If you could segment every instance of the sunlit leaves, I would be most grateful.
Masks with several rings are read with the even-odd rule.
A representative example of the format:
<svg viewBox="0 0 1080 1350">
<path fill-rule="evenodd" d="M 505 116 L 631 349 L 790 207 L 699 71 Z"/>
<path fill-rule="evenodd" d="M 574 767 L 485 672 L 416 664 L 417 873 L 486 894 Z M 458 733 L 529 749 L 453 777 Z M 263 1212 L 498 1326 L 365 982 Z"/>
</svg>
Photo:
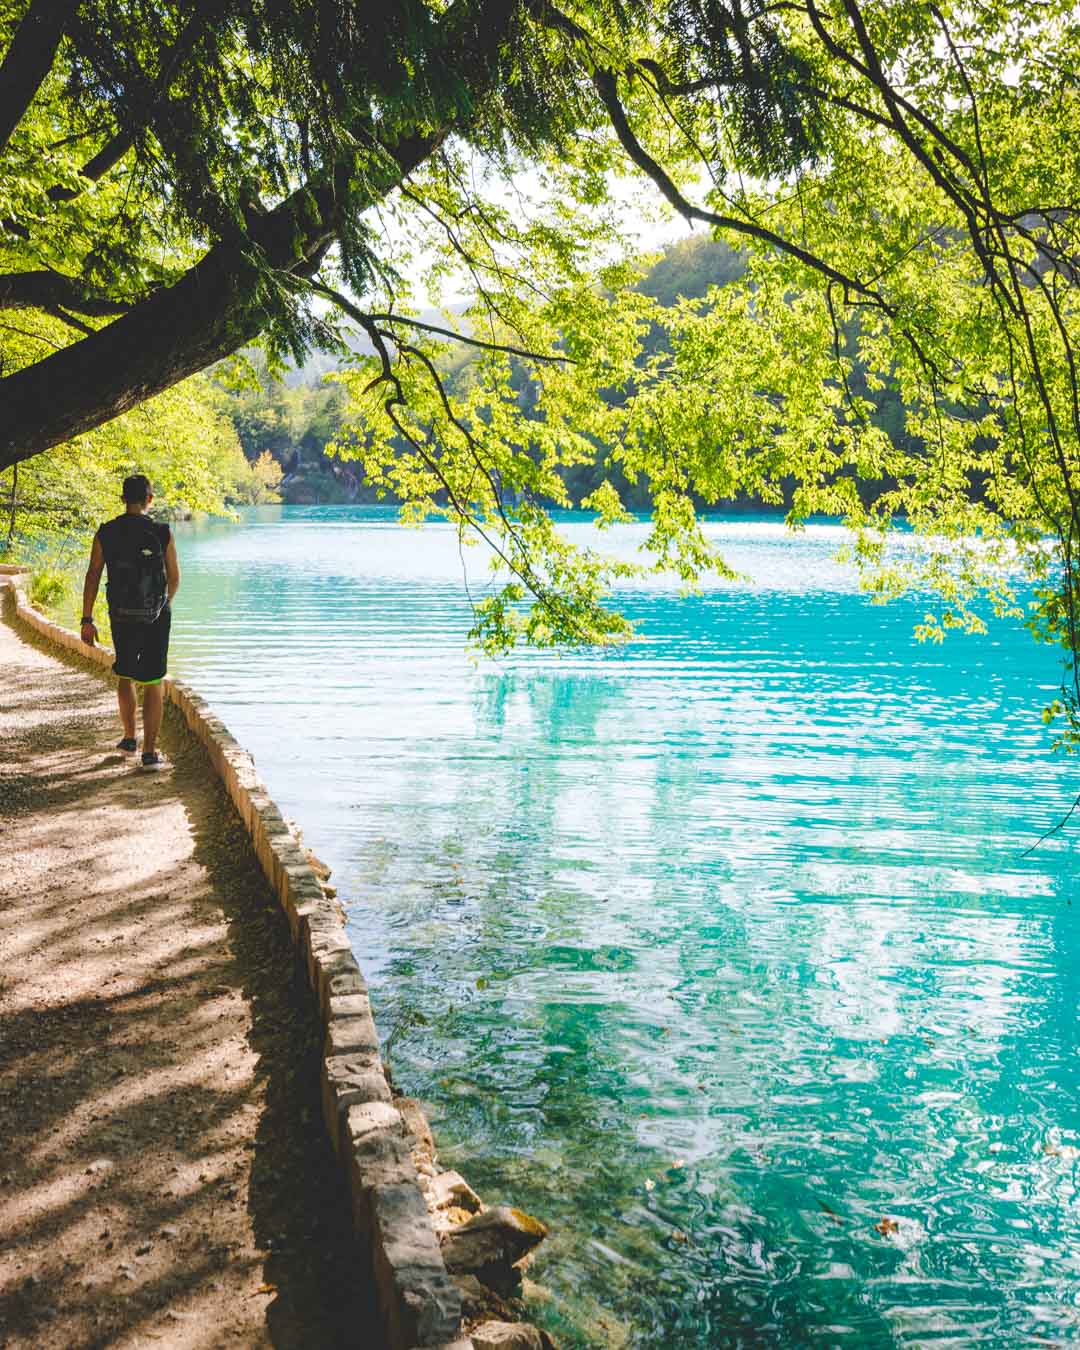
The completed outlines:
<svg viewBox="0 0 1080 1350">
<path fill-rule="evenodd" d="M 1066 261 L 1077 254 L 1070 207 L 1078 199 L 1077 110 L 1066 7 L 967 10 L 884 4 L 860 7 L 863 33 L 841 4 L 776 13 L 770 89 L 793 80 L 814 104 L 813 143 L 766 183 L 744 175 L 756 163 L 717 52 L 678 34 L 697 23 L 676 6 L 654 11 L 654 51 L 639 62 L 643 31 L 584 4 L 568 11 L 602 43 L 639 141 L 686 192 L 736 224 L 724 237 L 750 253 L 747 274 L 700 300 L 648 305 L 628 282 L 587 263 L 601 249 L 616 257 L 617 224 L 586 225 L 598 178 L 536 224 L 516 220 L 496 182 L 470 192 L 462 163 L 428 175 L 415 190 L 430 217 L 455 236 L 436 248 L 432 280 L 461 274 L 463 257 L 476 264 L 470 332 L 571 358 L 562 365 L 482 355 L 465 367 L 434 351 L 451 391 L 445 401 L 432 370 L 397 342 L 349 384 L 355 395 L 354 440 L 372 475 L 413 504 L 492 531 L 499 549 L 518 530 L 531 555 L 480 619 L 496 646 L 524 631 L 514 616 L 547 606 L 552 592 L 532 588 L 529 565 L 568 586 L 567 557 L 538 523 L 537 503 L 567 504 L 566 470 L 584 454 L 605 458 L 628 482 L 647 482 L 655 510 L 644 566 L 660 567 L 688 584 L 723 567 L 702 533 L 695 509 L 748 497 L 785 507 L 795 527 L 817 511 L 845 517 L 855 530 L 852 552 L 873 594 L 883 599 L 915 586 L 938 597 L 919 633 L 929 639 L 981 628 L 987 613 L 1018 613 L 1018 588 L 1033 579 L 1041 584 L 1031 625 L 1054 642 L 1067 633 L 1067 597 L 1060 587 L 1061 543 L 1077 525 L 1071 484 L 1080 467 L 1071 348 L 1075 311 L 1069 267 L 1047 268 L 1046 243 Z M 620 518 L 621 504 L 611 483 L 586 499 L 604 524 Z M 889 530 L 899 521 L 917 533 L 919 547 L 888 549 Z M 877 47 L 880 75 L 865 65 L 863 37 Z M 392 383 L 396 413 L 388 418 L 383 402 Z M 582 142 L 600 163 L 600 136 Z M 894 411 L 887 424 L 880 411 L 886 394 Z M 536 627 L 545 641 L 559 626 Z"/>
<path fill-rule="evenodd" d="M 868 587 L 882 600 L 914 586 L 931 594 L 923 636 L 976 630 L 989 612 L 1015 612 L 1022 587 L 1036 584 L 1030 627 L 1074 659 L 1080 643 L 1073 550 L 1080 533 L 1080 381 L 1075 350 L 1080 164 L 1077 16 L 1064 0 L 1029 6 L 838 0 L 752 9 L 706 0 L 638 5 L 572 0 L 565 4 L 332 6 L 310 11 L 263 1 L 215 10 L 172 79 L 162 75 L 162 49 L 183 35 L 185 10 L 79 7 L 82 28 L 11 143 L 0 180 L 0 220 L 21 223 L 0 236 L 0 268 L 49 268 L 125 300 L 175 276 L 207 241 L 236 240 L 276 357 L 316 343 L 341 351 L 341 324 L 321 308 L 336 286 L 352 291 L 368 348 L 341 377 L 351 405 L 340 446 L 417 521 L 435 512 L 488 545 L 496 576 L 476 604 L 482 645 L 616 640 L 628 631 L 609 604 L 627 565 L 571 545 L 553 524 L 548 508 L 574 505 L 574 471 L 599 459 L 612 473 L 585 501 L 606 525 L 622 518 L 617 483 L 648 486 L 654 522 L 639 566 L 668 571 L 686 585 L 723 568 L 696 512 L 742 498 L 785 507 L 793 527 L 819 511 L 847 518 Z M 747 271 L 700 300 L 643 295 L 614 172 L 642 167 L 641 204 L 666 196 L 743 252 Z M 267 267 L 244 239 L 250 221 L 299 184 L 293 255 L 307 258 L 305 228 L 332 202 L 338 251 L 322 258 L 319 278 Z M 121 171 L 95 185 L 78 181 L 87 139 L 97 148 L 121 112 L 143 118 Z M 430 149 L 404 182 L 390 147 L 397 137 L 420 137 Z M 465 347 L 412 323 L 428 303 L 477 345 Z M 46 345 L 72 339 L 55 314 L 28 327 Z M 4 335 L 6 368 L 30 359 L 25 334 Z M 898 521 L 918 535 L 919 547 L 887 546 Z M 1070 716 L 1080 682 L 1060 702 Z"/>
</svg>

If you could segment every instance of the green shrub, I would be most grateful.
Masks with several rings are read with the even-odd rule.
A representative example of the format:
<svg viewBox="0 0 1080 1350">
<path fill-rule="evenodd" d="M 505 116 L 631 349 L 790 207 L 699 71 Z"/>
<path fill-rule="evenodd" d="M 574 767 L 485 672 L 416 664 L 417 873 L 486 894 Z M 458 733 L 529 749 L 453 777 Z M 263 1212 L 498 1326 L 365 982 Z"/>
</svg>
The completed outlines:
<svg viewBox="0 0 1080 1350">
<path fill-rule="evenodd" d="M 32 573 L 30 588 L 30 599 L 32 604 L 44 610 L 54 612 L 63 607 L 72 595 L 72 584 L 69 577 L 54 568 L 43 568 Z"/>
</svg>

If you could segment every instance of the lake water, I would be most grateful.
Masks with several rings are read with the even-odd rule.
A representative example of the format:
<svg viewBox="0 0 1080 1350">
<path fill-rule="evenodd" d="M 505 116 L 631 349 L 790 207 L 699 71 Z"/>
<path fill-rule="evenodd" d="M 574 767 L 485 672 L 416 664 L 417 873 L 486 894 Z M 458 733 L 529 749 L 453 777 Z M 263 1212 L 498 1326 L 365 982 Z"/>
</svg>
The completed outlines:
<svg viewBox="0 0 1080 1350">
<path fill-rule="evenodd" d="M 529 654 L 475 665 L 463 649 L 469 616 L 456 537 L 443 526 L 408 531 L 384 508 L 257 508 L 238 526 L 210 523 L 179 532 L 184 581 L 174 620 L 174 668 L 203 692 L 253 754 L 273 796 L 332 867 L 398 1085 L 426 1102 L 444 1162 L 462 1170 L 487 1201 L 508 1199 L 552 1224 L 534 1268 L 537 1316 L 567 1347 L 890 1346 L 1080 1344 L 1080 952 L 1074 830 L 1020 857 L 1076 795 L 1076 768 L 1052 756 L 1038 715 L 1060 678 L 1055 658 L 1011 624 L 934 648 L 913 641 L 919 605 L 872 606 L 832 557 L 843 536 L 828 525 L 791 538 L 778 522 L 720 521 L 709 528 L 752 584 L 715 586 L 693 599 L 654 583 L 623 596 L 642 639 L 620 653 Z M 628 550 L 645 531 L 626 526 L 613 543 Z M 483 563 L 466 553 L 475 592 Z"/>
</svg>

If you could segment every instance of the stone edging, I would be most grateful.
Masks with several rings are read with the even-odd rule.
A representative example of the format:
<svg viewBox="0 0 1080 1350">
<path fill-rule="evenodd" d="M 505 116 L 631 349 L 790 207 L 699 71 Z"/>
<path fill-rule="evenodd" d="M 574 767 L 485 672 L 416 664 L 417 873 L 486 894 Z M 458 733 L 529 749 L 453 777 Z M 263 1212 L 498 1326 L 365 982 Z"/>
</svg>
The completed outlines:
<svg viewBox="0 0 1080 1350">
<path fill-rule="evenodd" d="M 323 1113 L 327 1131 L 349 1186 L 355 1231 L 371 1259 L 380 1314 L 390 1350 L 437 1347 L 443 1350 L 472 1350 L 474 1343 L 461 1333 L 462 1301 L 458 1284 L 449 1276 L 412 1155 L 409 1128 L 391 1093 L 380 1055 L 367 987 L 351 949 L 339 906 L 325 893 L 303 849 L 257 775 L 251 755 L 236 741 L 202 698 L 179 679 L 162 681 L 166 700 L 174 704 L 205 749 L 249 833 L 261 865 L 286 914 L 299 960 L 306 971 L 325 1035 L 321 1069 Z M 107 669 L 114 656 L 109 649 L 85 646 L 75 633 L 51 622 L 29 605 L 21 588 L 27 568 L 0 564 L 0 591 L 10 592 L 17 618 L 51 642 Z"/>
</svg>

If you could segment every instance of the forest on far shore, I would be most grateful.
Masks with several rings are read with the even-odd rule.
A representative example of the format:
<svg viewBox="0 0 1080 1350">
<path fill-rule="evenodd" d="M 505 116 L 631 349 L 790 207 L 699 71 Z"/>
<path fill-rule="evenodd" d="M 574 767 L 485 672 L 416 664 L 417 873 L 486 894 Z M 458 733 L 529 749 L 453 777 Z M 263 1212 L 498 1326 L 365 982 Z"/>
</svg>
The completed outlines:
<svg viewBox="0 0 1080 1350">
<path fill-rule="evenodd" d="M 245 350 L 246 377 L 238 380 L 232 359 L 190 378 L 102 428 L 0 476 L 0 554 L 34 558 L 42 601 L 54 605 L 66 600 L 73 584 L 68 572 L 99 522 L 115 513 L 117 478 L 135 467 L 148 473 L 155 485 L 157 511 L 172 519 L 202 512 L 216 514 L 260 503 L 337 504 L 399 501 L 393 490 L 377 489 L 365 477 L 362 465 L 350 457 L 349 390 L 333 377 L 344 363 L 326 352 L 314 352 L 304 364 L 273 374 L 262 348 Z M 635 288 L 665 307 L 696 299 L 745 276 L 744 255 L 708 235 L 699 233 L 665 247 Z M 599 443 L 593 460 L 559 469 L 571 500 L 578 505 L 608 479 L 630 511 L 647 512 L 652 505 L 646 480 L 630 481 Z M 894 387 L 870 391 L 858 380 L 858 359 L 853 385 L 876 408 L 875 418 L 896 442 L 907 442 L 903 406 Z M 448 393 L 464 392 L 475 371 L 475 349 L 449 342 L 439 365 Z M 527 363 L 514 359 L 510 378 L 524 420 L 538 417 L 535 379 Z M 775 513 L 778 507 L 744 495 L 724 504 L 724 509 L 749 514 Z M 667 337 L 655 327 L 643 342 L 642 362 L 662 348 Z M 447 318 L 432 311 L 423 319 L 443 325 Z M 370 348 L 357 339 L 355 352 L 368 355 Z M 614 404 L 628 393 L 604 395 Z"/>
<path fill-rule="evenodd" d="M 268 458 L 281 470 L 276 494 L 286 502 L 301 504 L 334 504 L 394 500 L 367 483 L 359 466 L 349 461 L 346 425 L 348 396 L 345 386 L 329 378 L 339 365 L 332 357 L 320 352 L 279 380 L 269 373 L 265 359 L 257 350 L 249 354 L 258 382 L 239 388 L 214 380 L 216 406 L 231 421 L 248 462 L 259 465 L 260 482 L 272 483 L 275 475 Z M 666 246 L 636 288 L 667 308 L 681 299 L 699 300 L 712 289 L 742 278 L 745 268 L 742 255 L 721 241 L 700 233 Z M 648 511 L 652 503 L 645 481 L 628 482 L 619 465 L 611 462 L 604 446 L 598 446 L 594 463 L 564 468 L 562 477 L 575 504 L 596 490 L 605 479 L 613 483 L 628 510 Z M 901 398 L 894 386 L 869 392 L 857 374 L 851 384 L 875 405 L 874 419 L 895 442 L 908 441 Z M 442 366 L 448 390 L 455 393 L 467 378 L 475 353 L 463 346 L 449 352 Z M 527 418 L 535 402 L 533 377 L 525 363 L 513 362 L 513 381 L 522 414 Z M 725 509 L 750 513 L 774 512 L 777 508 L 748 497 L 725 504 Z M 643 358 L 654 353 L 665 337 L 655 329 L 644 344 Z M 442 315 L 423 316 L 443 324 Z"/>
</svg>

